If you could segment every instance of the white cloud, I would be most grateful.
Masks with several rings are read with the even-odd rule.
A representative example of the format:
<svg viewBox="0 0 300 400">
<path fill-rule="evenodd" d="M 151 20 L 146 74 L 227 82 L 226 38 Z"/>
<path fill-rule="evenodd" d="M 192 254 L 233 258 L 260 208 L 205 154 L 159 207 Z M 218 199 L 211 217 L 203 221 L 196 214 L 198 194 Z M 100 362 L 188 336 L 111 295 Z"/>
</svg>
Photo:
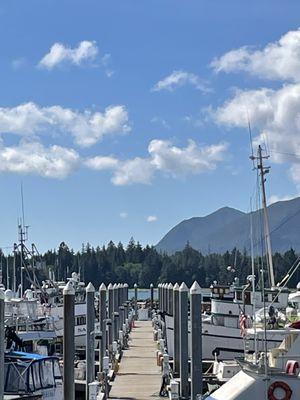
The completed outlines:
<svg viewBox="0 0 300 400">
<path fill-rule="evenodd" d="M 117 158 L 108 156 L 95 156 L 97 157 L 90 158 L 85 161 L 85 165 L 91 169 L 100 171 L 103 170 L 114 170 L 119 165 L 119 161 Z"/>
<path fill-rule="evenodd" d="M 238 127 L 247 128 L 248 123 L 247 118 L 248 113 L 252 128 L 259 132 L 258 136 L 255 139 L 255 145 L 267 141 L 271 150 L 272 160 L 276 162 L 300 162 L 293 154 L 300 154 L 300 84 L 291 84 L 284 86 L 279 90 L 275 90 L 263 88 L 256 90 L 237 92 L 232 99 L 228 101 L 221 107 L 216 110 L 214 115 L 217 122 L 232 127 Z"/>
<path fill-rule="evenodd" d="M 184 86 L 188 84 L 205 93 L 212 91 L 207 87 L 206 83 L 202 80 L 195 74 L 181 70 L 177 70 L 172 72 L 172 73 L 163 79 L 157 82 L 152 89 L 152 91 L 159 91 L 164 90 L 173 91 L 177 88 Z"/>
<path fill-rule="evenodd" d="M 216 145 L 202 146 L 197 145 L 193 140 L 189 140 L 187 147 L 181 148 L 172 145 L 171 141 L 161 140 L 152 140 L 147 148 L 152 158 L 151 162 L 157 169 L 165 172 L 175 177 L 189 174 L 198 174 L 206 171 L 215 169 L 218 162 L 223 160 L 226 151 L 228 146 L 226 143 L 220 143 Z"/>
<path fill-rule="evenodd" d="M 128 114 L 126 108 L 120 105 L 107 107 L 103 113 L 86 110 L 81 112 L 59 106 L 42 107 L 32 102 L 28 102 L 11 108 L 0 108 L 0 133 L 12 133 L 20 135 L 38 135 L 47 130 L 56 131 L 67 132 L 71 134 L 78 145 L 84 147 L 91 146 L 100 140 L 106 135 L 123 133 L 131 130 L 128 124 Z"/>
<path fill-rule="evenodd" d="M 39 67 L 44 68 L 50 70 L 64 63 L 67 63 L 79 66 L 80 65 L 87 62 L 92 62 L 97 56 L 99 51 L 97 45 L 95 41 L 81 41 L 76 48 L 72 48 L 68 47 L 63 44 L 59 43 L 54 43 L 51 48 L 49 52 L 41 59 L 38 65 Z"/>
<path fill-rule="evenodd" d="M 300 29 L 294 31 L 290 31 L 285 34 L 277 41 L 269 44 L 261 50 L 257 50 L 250 47 L 245 46 L 235 50 L 230 51 L 218 59 L 215 59 L 211 64 L 215 71 L 234 72 L 245 71 L 249 73 L 263 78 L 279 80 L 288 80 L 300 82 Z"/>
<path fill-rule="evenodd" d="M 115 170 L 112 179 L 113 184 L 121 186 L 121 185 L 125 185 L 137 183 L 142 184 L 150 184 L 152 180 L 155 170 L 153 166 L 148 159 L 145 159 L 138 157 L 130 160 L 120 161 L 118 166 Z"/>
<path fill-rule="evenodd" d="M 147 222 L 156 222 L 158 218 L 156 218 L 158 217 L 154 215 L 150 215 L 146 218 Z"/>
<path fill-rule="evenodd" d="M 99 156 L 85 160 L 86 166 L 95 170 L 110 170 L 113 172 L 112 181 L 114 185 L 127 185 L 135 183 L 150 184 L 156 172 L 160 171 L 167 175 L 174 177 L 184 176 L 188 174 L 199 174 L 216 168 L 218 162 L 222 161 L 228 146 L 226 143 L 220 143 L 216 145 L 202 146 L 197 145 L 194 141 L 190 140 L 187 147 L 181 148 L 172 145 L 171 141 L 159 140 L 152 140 L 148 147 L 149 157 L 145 158 L 135 157 L 137 158 L 121 161 L 114 157 L 103 157 Z"/>
<path fill-rule="evenodd" d="M 22 142 L 17 146 L 5 147 L 1 141 L 0 144 L 0 173 L 7 173 L 30 174 L 38 175 L 47 178 L 64 179 L 79 167 L 80 163 L 80 158 L 78 154 L 75 150 L 54 145 L 49 147 L 44 147 L 41 143 L 35 142 Z"/>
<path fill-rule="evenodd" d="M 120 215 L 120 218 L 125 219 L 128 217 L 128 213 L 126 212 L 122 212 L 118 215 Z"/>
</svg>

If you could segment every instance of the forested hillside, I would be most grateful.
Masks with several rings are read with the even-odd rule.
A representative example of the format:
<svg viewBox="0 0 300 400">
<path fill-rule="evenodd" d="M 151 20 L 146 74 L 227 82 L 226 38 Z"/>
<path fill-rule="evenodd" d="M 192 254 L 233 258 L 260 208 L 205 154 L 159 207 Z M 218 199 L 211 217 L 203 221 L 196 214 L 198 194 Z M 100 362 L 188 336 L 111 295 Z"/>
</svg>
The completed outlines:
<svg viewBox="0 0 300 400">
<path fill-rule="evenodd" d="M 40 281 L 48 277 L 50 268 L 54 272 L 56 280 L 65 280 L 73 271 L 80 272 L 81 279 L 87 282 L 91 281 L 97 288 L 102 281 L 106 284 L 110 282 L 126 282 L 132 287 L 135 282 L 141 287 L 149 287 L 151 282 L 155 285 L 159 282 L 180 282 L 185 281 L 187 285 L 191 285 L 194 280 L 198 281 L 202 287 L 209 287 L 214 280 L 223 283 L 231 282 L 235 276 L 239 276 L 241 283 L 245 282 L 245 278 L 251 273 L 251 259 L 246 253 L 235 249 L 223 254 L 212 254 L 204 255 L 187 244 L 183 250 L 172 255 L 161 254 L 153 247 L 148 246 L 143 247 L 132 239 L 125 248 L 120 242 L 117 246 L 112 241 L 105 247 L 92 247 L 88 244 L 83 246 L 81 252 L 75 252 L 64 243 L 61 244 L 58 250 L 50 250 L 41 256 L 42 267 L 35 270 Z M 282 254 L 274 253 L 274 264 L 277 282 L 282 278 L 288 269 L 298 259 L 293 249 Z M 6 259 L 2 253 L 1 259 L 3 282 L 6 283 Z M 299 272 L 292 279 L 289 286 L 295 287 L 300 278 Z M 8 262 L 11 277 L 12 275 L 13 257 L 9 257 Z M 24 279 L 28 288 L 29 282 L 24 271 Z M 261 264 L 261 259 L 256 258 L 256 266 Z M 17 267 L 21 264 L 18 256 L 16 260 Z M 228 272 L 228 265 L 233 268 L 234 272 Z M 17 279 L 20 281 L 20 274 Z"/>
</svg>

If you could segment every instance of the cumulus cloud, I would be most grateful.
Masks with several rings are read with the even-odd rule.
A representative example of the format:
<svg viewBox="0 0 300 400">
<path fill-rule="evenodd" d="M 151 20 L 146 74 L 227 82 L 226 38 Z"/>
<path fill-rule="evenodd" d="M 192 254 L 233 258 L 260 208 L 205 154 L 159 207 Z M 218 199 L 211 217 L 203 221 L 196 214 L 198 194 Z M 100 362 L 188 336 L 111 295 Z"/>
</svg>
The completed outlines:
<svg viewBox="0 0 300 400">
<path fill-rule="evenodd" d="M 195 88 L 205 93 L 210 92 L 211 90 L 204 81 L 200 79 L 197 75 L 192 73 L 180 70 L 176 70 L 169 75 L 163 79 L 157 82 L 152 89 L 152 91 L 157 91 L 166 90 L 171 92 L 178 88 L 189 84 Z"/>
<path fill-rule="evenodd" d="M 93 62 L 98 54 L 99 50 L 95 41 L 81 41 L 76 48 L 72 48 L 68 47 L 61 43 L 54 43 L 51 48 L 49 52 L 41 59 L 38 65 L 39 67 L 44 68 L 50 70 L 58 66 L 66 63 L 78 66 L 88 62 Z"/>
<path fill-rule="evenodd" d="M 126 212 L 122 212 L 119 214 L 120 218 L 125 219 L 128 217 L 128 213 Z"/>
<path fill-rule="evenodd" d="M 150 184 L 156 172 L 160 171 L 164 174 L 175 178 L 189 174 L 199 174 L 216 168 L 218 162 L 222 161 L 228 146 L 226 143 L 220 143 L 216 145 L 202 146 L 197 145 L 194 141 L 190 140 L 187 147 L 180 148 L 172 145 L 170 141 L 156 139 L 149 142 L 148 150 L 149 156 L 145 158 L 138 157 L 123 161 L 113 157 L 103 157 L 99 156 L 87 159 L 85 163 L 86 166 L 95 170 L 109 170 L 113 172 L 112 183 L 116 185 L 127 185 L 135 183 L 146 184 Z"/>
<path fill-rule="evenodd" d="M 40 142 L 21 142 L 18 146 L 5 147 L 1 141 L 0 144 L 0 173 L 7 173 L 30 174 L 38 175 L 42 177 L 49 178 L 64 179 L 79 167 L 80 163 L 80 158 L 78 154 L 75 150 L 54 145 L 49 147 L 44 147 Z"/>
<path fill-rule="evenodd" d="M 263 88 L 255 90 L 237 92 L 232 99 L 216 110 L 214 116 L 218 123 L 233 127 L 240 127 L 247 128 L 248 122 L 247 113 L 252 126 L 259 132 L 255 140 L 255 145 L 262 143 L 267 139 L 272 156 L 272 161 L 279 162 L 291 161 L 296 163 L 300 161 L 295 155 L 300 153 L 300 84 L 292 84 L 284 86 L 280 90 L 275 90 Z"/>
<path fill-rule="evenodd" d="M 198 174 L 206 171 L 215 169 L 218 162 L 224 158 L 224 154 L 228 146 L 226 143 L 220 143 L 216 145 L 202 146 L 197 145 L 193 140 L 189 140 L 187 147 L 181 148 L 172 145 L 171 141 L 161 140 L 152 140 L 147 148 L 152 159 L 151 162 L 157 169 L 165 172 L 173 176 L 180 176 L 188 174 Z"/>
<path fill-rule="evenodd" d="M 128 114 L 125 107 L 121 105 L 107 107 L 103 113 L 97 111 L 95 112 L 88 110 L 81 112 L 56 105 L 48 107 L 42 107 L 32 102 L 28 102 L 11 108 L 6 108 L 0 107 L 0 133 L 11 133 L 30 136 L 38 135 L 45 131 L 66 132 L 70 133 L 73 137 L 77 145 L 84 147 L 89 147 L 102 139 L 105 135 L 122 133 L 130 131 L 128 120 Z"/>
<path fill-rule="evenodd" d="M 278 41 L 267 44 L 267 46 L 261 50 L 246 46 L 230 51 L 212 62 L 212 66 L 216 72 L 234 72 L 245 71 L 251 74 L 264 78 L 276 80 L 286 80 L 300 82 L 300 30 L 299 30 L 290 31 L 283 35 Z"/>
<path fill-rule="evenodd" d="M 149 223 L 153 222 L 156 222 L 158 218 L 156 218 L 158 217 L 154 215 L 150 215 L 146 218 L 147 222 L 151 222 Z"/>
</svg>

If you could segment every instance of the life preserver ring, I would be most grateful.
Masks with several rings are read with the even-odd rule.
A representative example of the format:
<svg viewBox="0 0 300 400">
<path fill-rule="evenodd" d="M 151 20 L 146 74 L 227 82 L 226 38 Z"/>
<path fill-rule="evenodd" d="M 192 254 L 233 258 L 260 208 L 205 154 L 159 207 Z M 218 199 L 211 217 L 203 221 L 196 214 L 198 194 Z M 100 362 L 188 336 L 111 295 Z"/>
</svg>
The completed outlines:
<svg viewBox="0 0 300 400">
<path fill-rule="evenodd" d="M 268 391 L 268 400 L 280 400 L 276 397 L 275 397 L 274 393 L 277 388 L 280 388 L 285 391 L 285 397 L 281 398 L 283 400 L 290 400 L 292 395 L 292 391 L 288 384 L 282 381 L 275 381 L 269 386 Z"/>
</svg>

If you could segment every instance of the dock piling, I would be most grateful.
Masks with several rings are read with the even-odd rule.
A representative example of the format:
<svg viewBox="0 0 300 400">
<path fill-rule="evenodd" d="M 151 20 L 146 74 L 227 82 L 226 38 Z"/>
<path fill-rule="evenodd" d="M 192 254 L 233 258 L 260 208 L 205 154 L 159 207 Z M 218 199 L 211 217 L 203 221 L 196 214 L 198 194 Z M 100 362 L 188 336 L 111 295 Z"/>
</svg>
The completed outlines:
<svg viewBox="0 0 300 400">
<path fill-rule="evenodd" d="M 64 400 L 75 400 L 75 390 L 74 369 L 75 347 L 75 337 L 74 333 L 75 325 L 75 291 L 70 281 L 66 285 L 63 291 L 63 313 L 64 315 L 63 324 L 63 386 Z"/>
<path fill-rule="evenodd" d="M 4 360 L 5 340 L 5 311 L 4 313 L 5 304 L 4 299 L 5 301 L 5 296 L 3 290 L 0 290 L 0 399 L 4 399 Z"/>
<path fill-rule="evenodd" d="M 100 286 L 99 291 L 99 298 L 100 302 L 99 307 L 99 319 L 100 329 L 102 333 L 102 337 L 100 345 L 99 370 L 99 371 L 103 372 L 103 357 L 106 356 L 107 341 L 106 334 L 106 322 L 107 318 L 106 299 L 107 290 L 104 283 L 103 282 Z"/>
<path fill-rule="evenodd" d="M 180 378 L 180 395 L 181 399 L 188 399 L 189 389 L 188 375 L 189 371 L 188 360 L 188 288 L 183 281 L 179 289 L 179 322 L 180 330 L 179 334 L 180 348 L 179 360 L 180 360 L 179 366 Z"/>
<path fill-rule="evenodd" d="M 134 287 L 134 315 L 136 321 L 138 318 L 137 304 L 138 298 L 138 286 L 135 282 Z"/>
<path fill-rule="evenodd" d="M 195 281 L 192 286 L 190 290 L 190 307 L 191 329 L 191 400 L 197 400 L 202 394 L 202 326 L 201 307 L 202 299 L 201 290 L 199 284 Z"/>
<path fill-rule="evenodd" d="M 150 287 L 150 303 L 151 311 L 154 307 L 154 286 L 151 282 Z"/>
<path fill-rule="evenodd" d="M 172 317 L 173 313 L 173 287 L 172 283 L 169 283 L 168 288 L 168 312 Z"/>
<path fill-rule="evenodd" d="M 108 324 L 108 349 L 111 351 L 113 339 L 113 331 L 112 327 L 113 311 L 114 311 L 113 306 L 113 285 L 110 283 L 107 288 L 108 292 L 108 320 L 109 318 L 111 322 L 112 323 Z"/>
<path fill-rule="evenodd" d="M 89 384 L 95 380 L 95 312 L 94 308 L 95 296 L 95 289 L 91 281 L 86 288 L 86 400 L 89 400 L 89 391 L 90 387 Z M 101 345 L 103 342 L 104 336 L 102 331 Z"/>
<path fill-rule="evenodd" d="M 178 375 L 179 373 L 179 366 L 180 362 L 179 357 L 179 333 L 180 335 L 179 328 L 179 286 L 176 282 L 173 288 L 173 313 L 174 319 L 173 317 L 174 325 L 174 362 L 173 369 L 174 375 Z"/>
</svg>

